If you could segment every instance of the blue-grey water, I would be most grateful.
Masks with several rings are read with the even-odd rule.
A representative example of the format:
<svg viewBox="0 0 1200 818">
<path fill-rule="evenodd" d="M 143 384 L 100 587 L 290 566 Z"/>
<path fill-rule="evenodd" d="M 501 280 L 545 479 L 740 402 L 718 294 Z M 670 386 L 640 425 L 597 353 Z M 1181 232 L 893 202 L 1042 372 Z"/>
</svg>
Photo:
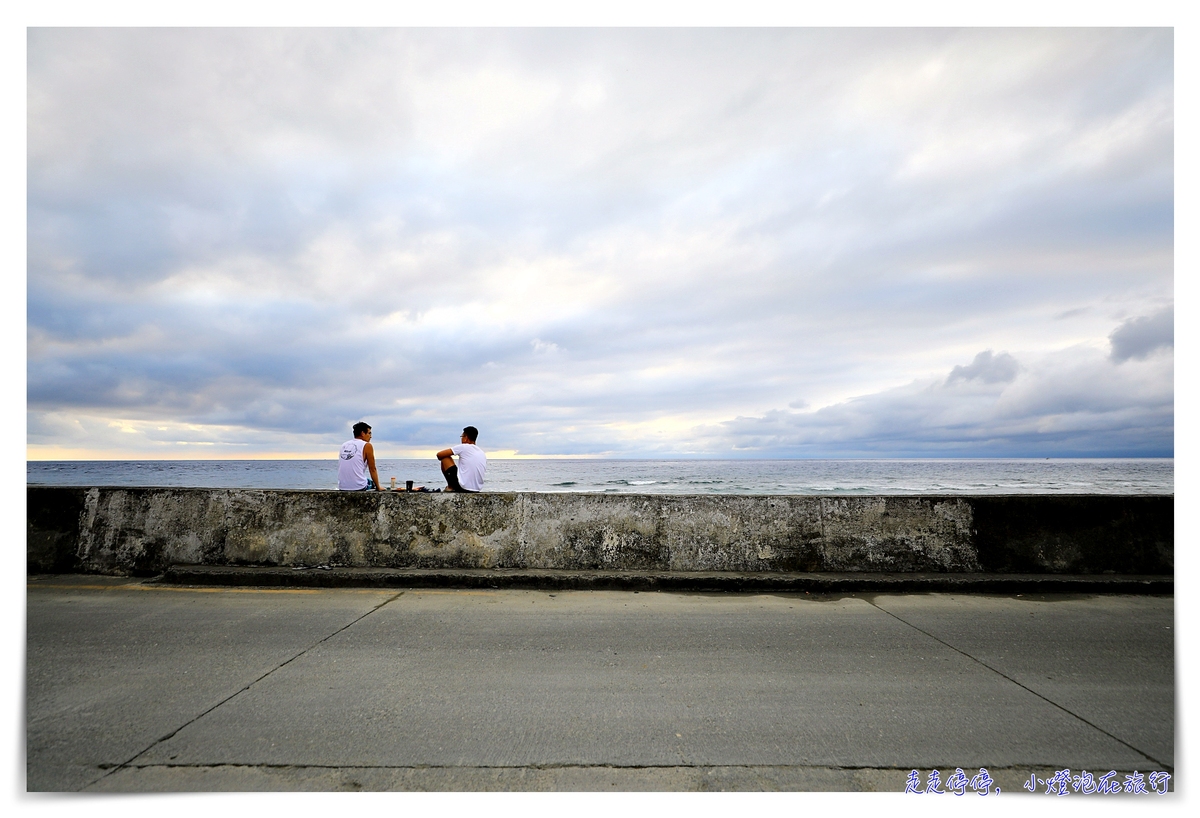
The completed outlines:
<svg viewBox="0 0 1200 818">
<path fill-rule="evenodd" d="M 597 492 L 656 494 L 1009 494 L 1038 493 L 1077 494 L 1173 494 L 1173 459 L 919 460 L 608 460 L 582 459 L 504 460 L 489 460 L 485 491 Z M 172 461 L 27 461 L 28 485 L 336 489 L 337 459 L 322 460 Z M 401 487 L 409 479 L 431 487 L 442 485 L 437 461 L 429 460 L 379 460 L 379 474 L 386 487 L 393 475 Z"/>
</svg>

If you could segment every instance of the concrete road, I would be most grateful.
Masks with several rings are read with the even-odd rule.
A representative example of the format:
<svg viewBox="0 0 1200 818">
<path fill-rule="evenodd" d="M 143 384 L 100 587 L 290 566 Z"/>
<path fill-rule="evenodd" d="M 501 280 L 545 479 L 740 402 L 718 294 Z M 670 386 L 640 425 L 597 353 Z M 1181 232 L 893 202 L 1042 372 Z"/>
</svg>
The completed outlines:
<svg viewBox="0 0 1200 818">
<path fill-rule="evenodd" d="M 949 594 L 818 596 L 565 591 L 221 589 L 163 587 L 132 580 L 55 576 L 31 578 L 27 600 L 27 788 L 32 791 L 339 790 L 902 790 L 910 770 L 977 773 L 984 766 L 1006 793 L 1026 794 L 1020 783 L 1060 771 L 1174 772 L 1174 598 L 1161 596 L 1011 597 Z"/>
</svg>

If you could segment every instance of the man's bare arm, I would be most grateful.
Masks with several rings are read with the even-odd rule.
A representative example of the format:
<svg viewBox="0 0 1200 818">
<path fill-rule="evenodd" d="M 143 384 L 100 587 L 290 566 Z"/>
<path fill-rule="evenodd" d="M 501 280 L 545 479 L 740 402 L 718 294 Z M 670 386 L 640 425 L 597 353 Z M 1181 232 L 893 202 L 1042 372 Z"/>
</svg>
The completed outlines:
<svg viewBox="0 0 1200 818">
<path fill-rule="evenodd" d="M 436 459 L 442 460 L 442 459 L 453 456 L 453 450 L 450 448 L 440 451 L 435 455 Z"/>
<path fill-rule="evenodd" d="M 377 490 L 382 491 L 382 487 L 377 472 L 376 465 L 373 451 L 373 447 L 371 443 L 367 443 L 364 447 L 363 452 L 364 458 L 369 469 L 373 481 Z"/>
</svg>

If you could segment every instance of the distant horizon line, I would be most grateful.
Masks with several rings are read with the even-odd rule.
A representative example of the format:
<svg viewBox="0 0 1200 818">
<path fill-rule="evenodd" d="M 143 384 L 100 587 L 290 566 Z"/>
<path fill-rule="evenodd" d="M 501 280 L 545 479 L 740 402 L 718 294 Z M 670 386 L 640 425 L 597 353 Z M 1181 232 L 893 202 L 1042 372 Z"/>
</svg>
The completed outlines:
<svg viewBox="0 0 1200 818">
<path fill-rule="evenodd" d="M 1055 460 L 1173 460 L 1175 455 L 1115 455 L 1021 456 L 997 455 L 929 456 L 816 456 L 794 457 L 721 457 L 702 455 L 615 456 L 577 454 L 565 455 L 531 455 L 497 456 L 489 454 L 489 460 L 603 460 L 626 461 L 764 461 L 775 462 L 798 461 L 949 461 L 982 460 L 1034 461 Z M 210 458 L 150 457 L 56 458 L 26 458 L 27 463 L 137 462 L 323 462 L 337 458 L 301 456 L 269 456 L 265 457 L 222 457 Z M 428 457 L 378 457 L 380 461 L 395 460 L 433 460 Z"/>
</svg>

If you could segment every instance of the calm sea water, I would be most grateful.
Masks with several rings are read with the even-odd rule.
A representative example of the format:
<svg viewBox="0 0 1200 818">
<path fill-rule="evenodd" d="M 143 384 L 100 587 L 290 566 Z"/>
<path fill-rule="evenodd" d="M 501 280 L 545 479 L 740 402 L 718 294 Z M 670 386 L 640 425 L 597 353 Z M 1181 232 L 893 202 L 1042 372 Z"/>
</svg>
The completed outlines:
<svg viewBox="0 0 1200 818">
<path fill-rule="evenodd" d="M 1078 494 L 1173 493 L 1173 459 L 921 460 L 546 460 L 491 460 L 488 467 L 485 491 L 597 492 L 656 494 L 987 494 L 1048 493 Z M 117 461 L 27 462 L 27 482 L 31 485 L 93 486 L 139 486 L 336 489 L 337 460 L 311 461 Z M 442 485 L 437 461 L 427 460 L 379 460 L 379 475 L 386 486 L 393 475 L 400 486 L 408 479 L 433 487 Z"/>
</svg>

